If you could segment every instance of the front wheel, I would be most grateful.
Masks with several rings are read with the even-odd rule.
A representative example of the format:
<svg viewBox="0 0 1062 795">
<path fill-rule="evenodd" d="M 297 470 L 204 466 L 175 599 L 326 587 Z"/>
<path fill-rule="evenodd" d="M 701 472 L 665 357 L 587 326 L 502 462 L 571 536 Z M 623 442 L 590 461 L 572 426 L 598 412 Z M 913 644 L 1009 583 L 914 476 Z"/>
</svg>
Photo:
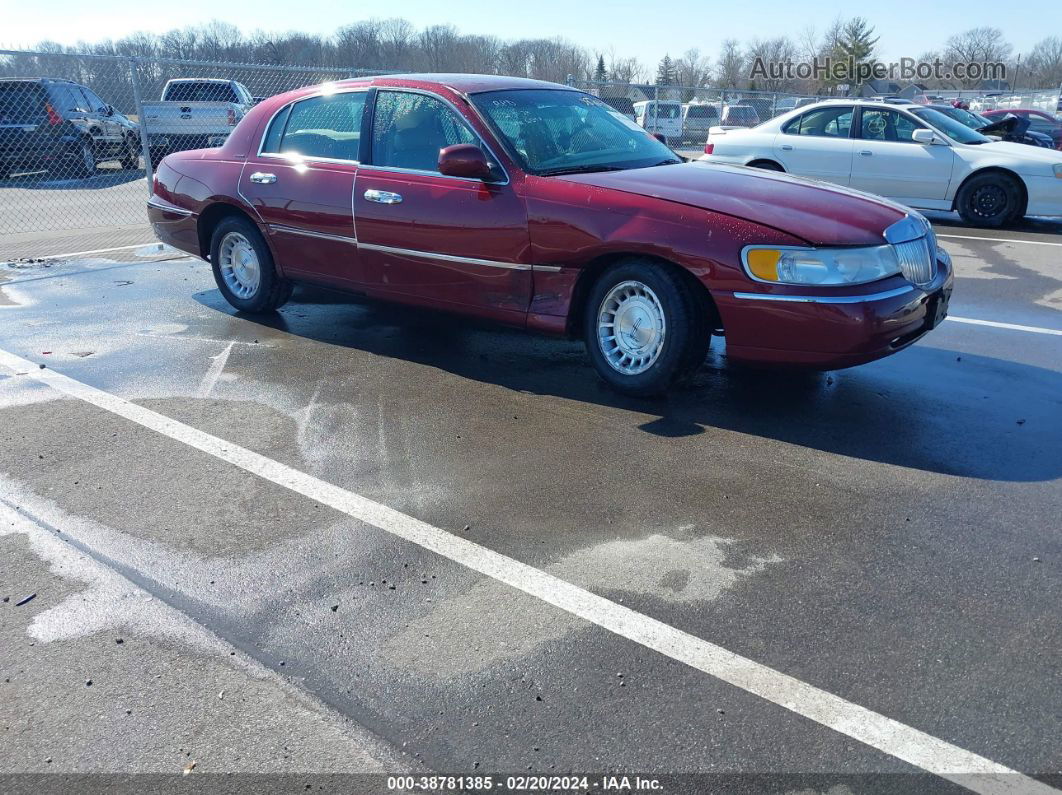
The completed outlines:
<svg viewBox="0 0 1062 795">
<path fill-rule="evenodd" d="M 136 140 L 132 138 L 127 138 L 124 143 L 123 148 L 121 162 L 123 169 L 128 170 L 138 170 L 140 167 L 140 146 Z"/>
<path fill-rule="evenodd" d="M 699 287 L 690 284 L 671 266 L 648 260 L 629 259 L 613 265 L 602 274 L 591 289 L 585 310 L 585 340 L 592 363 L 599 374 L 613 389 L 625 394 L 642 397 L 656 395 L 666 390 L 670 385 L 702 364 L 710 342 L 711 331 L 704 300 L 695 292 Z"/>
<path fill-rule="evenodd" d="M 292 292 L 292 284 L 278 275 L 268 246 L 257 228 L 249 220 L 239 217 L 230 217 L 221 221 L 213 232 L 211 246 L 211 264 L 216 283 L 223 296 L 237 310 L 257 313 L 272 312 L 287 302 Z"/>
<path fill-rule="evenodd" d="M 1021 191 L 1013 178 L 1000 173 L 989 173 L 971 177 L 960 189 L 956 198 L 956 208 L 963 220 L 972 225 L 989 228 L 997 228 L 1012 220 L 1016 219 L 1021 210 Z"/>
</svg>

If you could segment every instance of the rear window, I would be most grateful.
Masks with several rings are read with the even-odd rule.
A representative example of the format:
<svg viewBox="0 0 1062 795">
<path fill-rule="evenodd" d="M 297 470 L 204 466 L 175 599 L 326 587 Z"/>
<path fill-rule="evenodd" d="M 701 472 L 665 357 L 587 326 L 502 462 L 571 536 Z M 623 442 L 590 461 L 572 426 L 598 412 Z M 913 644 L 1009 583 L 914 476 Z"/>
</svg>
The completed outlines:
<svg viewBox="0 0 1062 795">
<path fill-rule="evenodd" d="M 0 83 L 0 124 L 17 124 L 25 122 L 35 121 L 45 114 L 44 103 L 44 96 L 39 84 L 24 82 Z"/>
<path fill-rule="evenodd" d="M 163 100 L 177 102 L 224 102 L 239 103 L 239 98 L 230 84 L 225 83 L 197 82 L 183 82 L 170 85 Z"/>
<path fill-rule="evenodd" d="M 706 105 L 701 106 L 690 106 L 687 110 L 687 118 L 702 119 L 714 119 L 718 117 L 718 112 L 714 106 Z"/>
</svg>

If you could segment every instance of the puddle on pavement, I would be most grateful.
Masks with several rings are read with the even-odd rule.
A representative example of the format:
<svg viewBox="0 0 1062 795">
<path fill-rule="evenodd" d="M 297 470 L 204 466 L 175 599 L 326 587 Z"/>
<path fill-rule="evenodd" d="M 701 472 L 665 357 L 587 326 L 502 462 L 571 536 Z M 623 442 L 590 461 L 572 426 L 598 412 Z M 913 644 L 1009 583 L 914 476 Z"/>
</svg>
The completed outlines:
<svg viewBox="0 0 1062 795">
<path fill-rule="evenodd" d="M 524 657 L 543 644 L 554 641 L 586 625 L 582 620 L 500 583 L 486 579 L 423 616 L 386 642 L 380 654 L 391 664 L 428 677 L 444 679 L 481 671 L 500 661 Z M 685 540 L 659 533 L 637 540 L 613 540 L 580 550 L 545 568 L 548 572 L 563 580 L 620 600 L 625 596 L 651 597 L 673 603 L 707 603 L 718 599 L 741 580 L 765 570 L 768 565 L 783 562 L 777 555 L 769 558 L 747 557 L 742 568 L 727 565 L 733 540 L 709 536 Z M 431 643 L 432 654 L 425 655 L 425 643 Z M 687 534 L 692 528 L 684 527 L 676 535 Z"/>
</svg>

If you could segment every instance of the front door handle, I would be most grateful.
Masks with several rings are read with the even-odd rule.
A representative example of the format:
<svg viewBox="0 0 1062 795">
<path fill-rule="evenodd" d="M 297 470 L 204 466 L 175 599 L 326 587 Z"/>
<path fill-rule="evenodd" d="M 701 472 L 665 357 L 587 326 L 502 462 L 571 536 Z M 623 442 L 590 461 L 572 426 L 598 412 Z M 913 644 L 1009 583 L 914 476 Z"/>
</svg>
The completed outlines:
<svg viewBox="0 0 1062 795">
<path fill-rule="evenodd" d="M 402 202 L 402 196 L 396 193 L 372 189 L 365 190 L 364 197 L 368 201 L 384 204 L 397 204 Z"/>
<path fill-rule="evenodd" d="M 862 150 L 858 153 L 862 156 L 872 156 L 872 151 L 868 150 Z"/>
<path fill-rule="evenodd" d="M 271 184 L 276 183 L 277 179 L 276 174 L 261 172 L 255 172 L 250 175 L 249 180 L 254 183 L 263 184 Z"/>
</svg>

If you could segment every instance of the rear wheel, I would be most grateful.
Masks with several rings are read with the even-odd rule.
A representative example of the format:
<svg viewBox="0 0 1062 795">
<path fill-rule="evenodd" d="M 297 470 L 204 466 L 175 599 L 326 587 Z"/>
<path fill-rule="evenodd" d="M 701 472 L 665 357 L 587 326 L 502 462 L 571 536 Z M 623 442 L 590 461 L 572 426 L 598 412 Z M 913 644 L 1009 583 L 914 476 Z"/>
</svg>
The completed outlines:
<svg viewBox="0 0 1062 795">
<path fill-rule="evenodd" d="M 704 303 L 683 277 L 670 266 L 649 260 L 630 259 L 620 262 L 606 270 L 593 286 L 587 300 L 584 334 L 590 358 L 599 375 L 616 391 L 635 396 L 657 395 L 702 364 L 710 342 L 710 329 Z"/>
<path fill-rule="evenodd" d="M 972 225 L 991 228 L 999 227 L 1011 220 L 1015 220 L 1022 207 L 1020 188 L 1014 179 L 1006 174 L 990 173 L 971 177 L 960 189 L 956 198 L 956 208 L 963 220 Z"/>
<path fill-rule="evenodd" d="M 229 217 L 222 220 L 213 232 L 211 246 L 211 264 L 216 283 L 223 296 L 237 310 L 249 312 L 272 312 L 288 301 L 292 291 L 292 284 L 278 275 L 269 249 L 257 228 L 247 218 Z"/>
<path fill-rule="evenodd" d="M 95 149 L 91 140 L 87 138 L 81 140 L 73 153 L 71 171 L 74 178 L 87 178 L 93 176 L 96 170 L 96 160 Z"/>
</svg>

